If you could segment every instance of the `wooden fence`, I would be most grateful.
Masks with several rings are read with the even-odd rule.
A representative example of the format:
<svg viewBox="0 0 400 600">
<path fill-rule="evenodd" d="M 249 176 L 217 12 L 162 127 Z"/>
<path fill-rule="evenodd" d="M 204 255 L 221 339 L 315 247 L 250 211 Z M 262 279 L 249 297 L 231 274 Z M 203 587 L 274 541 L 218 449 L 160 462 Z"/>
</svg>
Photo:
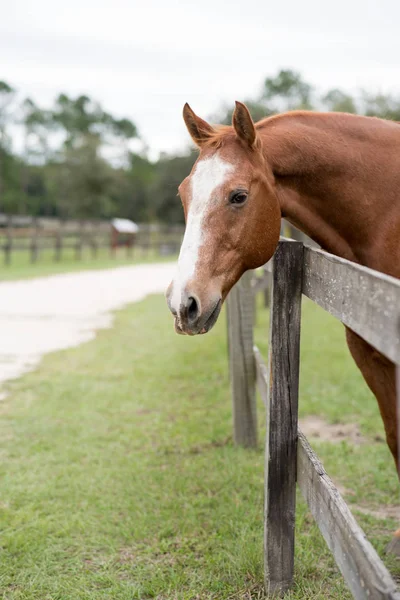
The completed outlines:
<svg viewBox="0 0 400 600">
<path fill-rule="evenodd" d="M 52 252 L 54 261 L 61 261 L 66 255 L 65 251 L 70 251 L 68 257 L 74 256 L 76 260 L 81 260 L 85 252 L 90 254 L 91 258 L 97 258 L 100 249 L 108 249 L 111 256 L 115 256 L 115 249 L 112 242 L 112 226 L 110 221 L 92 220 L 64 220 L 52 218 L 0 214 L 0 252 L 3 252 L 4 264 L 9 265 L 15 253 L 25 253 L 29 261 L 34 263 L 41 259 L 43 251 Z M 145 256 L 151 251 L 161 255 L 174 254 L 178 252 L 183 236 L 183 225 L 175 225 L 141 224 L 132 244 L 126 244 L 126 252 L 128 256 L 132 256 L 134 252 L 138 251 Z"/>
<path fill-rule="evenodd" d="M 273 259 L 272 273 L 271 306 L 268 367 L 263 361 L 259 351 L 253 345 L 254 293 L 265 286 L 266 276 L 256 280 L 251 273 L 246 273 L 230 293 L 227 304 L 230 372 L 233 399 L 234 437 L 237 444 L 252 446 L 257 445 L 257 435 L 255 390 L 257 385 L 266 407 L 267 419 L 265 453 L 264 566 L 266 590 L 273 595 L 280 595 L 291 586 L 293 579 L 296 481 L 355 599 L 400 600 L 400 595 L 392 578 L 356 521 L 304 436 L 298 428 L 298 399 L 301 298 L 305 295 L 344 323 L 397 365 L 399 416 L 400 412 L 400 280 L 385 275 L 292 240 L 281 240 Z"/>
</svg>

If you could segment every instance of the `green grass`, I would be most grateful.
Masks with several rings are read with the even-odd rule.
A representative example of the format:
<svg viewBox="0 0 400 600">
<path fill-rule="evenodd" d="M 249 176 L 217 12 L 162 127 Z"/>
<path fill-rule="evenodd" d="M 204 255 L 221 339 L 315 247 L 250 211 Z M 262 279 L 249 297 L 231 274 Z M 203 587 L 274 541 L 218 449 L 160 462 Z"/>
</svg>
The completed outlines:
<svg viewBox="0 0 400 600">
<path fill-rule="evenodd" d="M 10 395 L 1 405 L 0 451 L 1 455 L 1 524 L 0 597 L 9 600 L 124 600 L 156 598 L 163 600 L 225 600 L 263 598 L 262 568 L 263 448 L 251 451 L 233 447 L 224 316 L 209 335 L 193 338 L 175 336 L 163 297 L 153 297 L 118 313 L 114 329 L 101 331 L 93 342 L 46 357 L 38 370 L 10 384 Z M 320 414 L 330 421 L 358 421 L 369 443 L 361 445 L 319 443 L 315 447 L 330 474 L 348 489 L 347 500 L 354 505 L 373 507 L 398 502 L 398 486 L 391 457 L 384 443 L 374 438 L 383 433 L 376 405 L 347 354 L 341 325 L 307 301 L 304 306 L 300 415 Z M 350 599 L 336 566 L 302 500 L 298 499 L 295 588 L 285 597 L 292 599 Z M 396 522 L 361 516 L 359 520 L 381 556 Z M 258 313 L 257 341 L 265 352 L 267 313 Z M 260 440 L 263 436 L 263 410 L 260 405 Z M 398 575 L 400 569 L 390 560 L 387 565 Z"/>
<path fill-rule="evenodd" d="M 24 279 L 50 275 L 58 273 L 80 271 L 84 270 L 112 268 L 118 266 L 123 266 L 142 263 L 170 261 L 175 259 L 174 255 L 164 257 L 153 251 L 144 252 L 140 249 L 134 250 L 132 257 L 127 256 L 126 248 L 118 248 L 115 256 L 111 256 L 109 249 L 103 248 L 98 250 L 97 258 L 92 257 L 90 250 L 86 248 L 82 253 L 82 259 L 77 261 L 74 249 L 64 249 L 62 253 L 62 260 L 57 263 L 54 259 L 54 250 L 42 250 L 36 263 L 32 264 L 30 261 L 30 252 L 22 250 L 13 252 L 10 266 L 3 263 L 5 262 L 0 262 L 0 281 L 5 280 L 9 280 Z M 0 255 L 0 260 L 4 258 Z"/>
</svg>

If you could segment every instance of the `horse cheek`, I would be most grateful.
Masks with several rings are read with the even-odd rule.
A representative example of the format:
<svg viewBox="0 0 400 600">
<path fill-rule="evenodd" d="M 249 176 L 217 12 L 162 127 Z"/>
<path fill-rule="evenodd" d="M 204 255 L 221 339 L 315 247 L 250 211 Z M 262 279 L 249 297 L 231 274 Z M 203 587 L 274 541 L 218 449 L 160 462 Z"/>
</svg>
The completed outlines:
<svg viewBox="0 0 400 600">
<path fill-rule="evenodd" d="M 247 258 L 246 263 L 248 269 L 253 269 L 261 266 L 270 260 L 275 251 L 279 241 L 281 221 L 281 215 L 278 203 L 276 202 L 267 203 L 264 201 L 263 210 L 255 212 L 252 221 L 251 230 L 247 236 Z"/>
</svg>

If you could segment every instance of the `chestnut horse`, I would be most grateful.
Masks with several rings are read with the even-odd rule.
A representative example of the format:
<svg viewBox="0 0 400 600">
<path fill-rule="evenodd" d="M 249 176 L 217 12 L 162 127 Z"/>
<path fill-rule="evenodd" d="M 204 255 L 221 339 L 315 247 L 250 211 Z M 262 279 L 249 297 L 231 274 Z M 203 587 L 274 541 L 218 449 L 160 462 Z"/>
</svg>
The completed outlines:
<svg viewBox="0 0 400 600">
<path fill-rule="evenodd" d="M 168 305 L 175 318 L 176 332 L 192 335 L 207 332 L 217 320 L 222 303 L 229 291 L 245 271 L 261 266 L 271 258 L 278 244 L 282 216 L 300 229 L 329 252 L 395 277 L 400 277 L 400 124 L 375 118 L 338 113 L 318 113 L 297 111 L 266 118 L 254 124 L 246 106 L 237 101 L 232 126 L 213 127 L 197 116 L 186 103 L 183 114 L 188 130 L 200 153 L 191 173 L 178 188 L 186 218 L 186 230 L 179 257 L 177 274 L 167 290 Z M 395 373 L 394 365 L 348 328 L 346 332 L 348 346 L 369 387 L 377 398 L 386 432 L 387 442 L 396 462 L 398 458 L 397 445 Z"/>
</svg>

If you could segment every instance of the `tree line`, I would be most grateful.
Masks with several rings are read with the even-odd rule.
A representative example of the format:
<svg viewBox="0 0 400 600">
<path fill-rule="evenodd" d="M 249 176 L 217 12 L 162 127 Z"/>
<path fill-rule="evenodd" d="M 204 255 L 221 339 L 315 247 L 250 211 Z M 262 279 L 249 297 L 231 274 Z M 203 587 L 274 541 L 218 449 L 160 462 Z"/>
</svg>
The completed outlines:
<svg viewBox="0 0 400 600">
<path fill-rule="evenodd" d="M 182 155 L 162 154 L 157 161 L 150 160 L 145 149 L 137 153 L 130 150 L 130 141 L 141 139 L 136 124 L 128 118 L 117 119 L 90 97 L 83 95 L 73 98 L 64 93 L 59 95 L 50 108 L 39 107 L 30 97 L 20 101 L 17 91 L 8 82 L 0 81 L 0 212 L 69 218 L 108 218 L 116 216 L 130 218 L 136 221 L 183 222 L 183 213 L 176 195 L 178 185 L 190 170 L 197 154 L 191 149 Z M 361 92 L 357 98 L 335 87 L 322 96 L 294 70 L 281 70 L 274 76 L 265 78 L 259 96 L 245 99 L 255 121 L 281 111 L 297 109 L 339 111 L 369 115 L 400 121 L 400 98 L 390 95 Z M 213 122 L 230 123 L 233 107 L 221 107 L 211 118 Z M 19 149 L 15 148 L 15 139 L 19 142 Z"/>
</svg>

